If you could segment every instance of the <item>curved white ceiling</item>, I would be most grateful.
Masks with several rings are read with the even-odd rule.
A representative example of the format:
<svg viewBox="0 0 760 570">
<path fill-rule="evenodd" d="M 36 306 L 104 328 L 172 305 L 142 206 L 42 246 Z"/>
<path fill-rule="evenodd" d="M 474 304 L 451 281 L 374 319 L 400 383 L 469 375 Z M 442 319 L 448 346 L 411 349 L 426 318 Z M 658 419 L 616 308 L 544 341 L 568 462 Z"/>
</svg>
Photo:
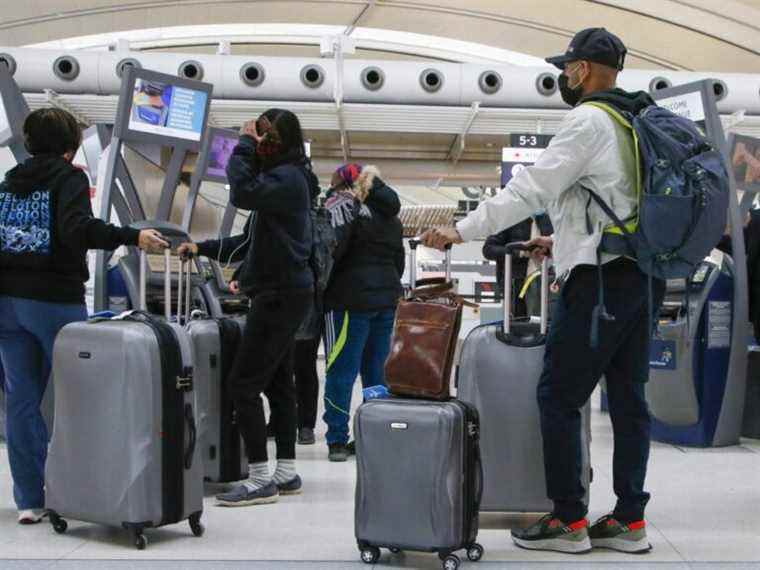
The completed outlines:
<svg viewBox="0 0 760 570">
<path fill-rule="evenodd" d="M 356 27 L 422 34 L 481 44 L 537 57 L 562 51 L 575 30 L 591 26 L 605 26 L 621 35 L 630 50 L 629 66 L 636 67 L 756 73 L 760 68 L 760 0 L 522 0 L 109 0 L 37 0 L 22 2 L 5 2 L 0 15 L 0 45 L 25 45 L 96 34 L 179 26 L 247 23 L 253 31 L 259 24 L 292 23 L 337 26 L 350 33 Z"/>
<path fill-rule="evenodd" d="M 90 49 L 103 50 L 117 44 L 119 40 L 128 37 L 131 49 L 177 48 L 192 45 L 212 45 L 224 41 L 236 44 L 295 45 L 319 45 L 321 37 L 342 34 L 346 28 L 341 26 L 281 24 L 216 24 L 154 28 L 124 32 L 113 32 L 37 43 L 25 47 L 52 49 Z M 545 66 L 544 59 L 488 45 L 423 34 L 357 27 L 352 30 L 351 37 L 358 49 L 415 55 L 458 62 L 494 62 L 528 66 Z"/>
</svg>

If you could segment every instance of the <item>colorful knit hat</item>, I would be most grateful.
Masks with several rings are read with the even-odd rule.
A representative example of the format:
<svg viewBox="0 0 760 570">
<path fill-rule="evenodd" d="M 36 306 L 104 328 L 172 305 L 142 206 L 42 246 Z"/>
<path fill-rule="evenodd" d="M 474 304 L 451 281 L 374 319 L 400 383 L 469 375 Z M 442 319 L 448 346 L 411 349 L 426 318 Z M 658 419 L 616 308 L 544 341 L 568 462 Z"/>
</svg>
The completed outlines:
<svg viewBox="0 0 760 570">
<path fill-rule="evenodd" d="M 338 168 L 336 172 L 342 181 L 349 187 L 353 187 L 354 184 L 359 177 L 362 171 L 362 166 L 357 163 L 348 163 Z"/>
</svg>

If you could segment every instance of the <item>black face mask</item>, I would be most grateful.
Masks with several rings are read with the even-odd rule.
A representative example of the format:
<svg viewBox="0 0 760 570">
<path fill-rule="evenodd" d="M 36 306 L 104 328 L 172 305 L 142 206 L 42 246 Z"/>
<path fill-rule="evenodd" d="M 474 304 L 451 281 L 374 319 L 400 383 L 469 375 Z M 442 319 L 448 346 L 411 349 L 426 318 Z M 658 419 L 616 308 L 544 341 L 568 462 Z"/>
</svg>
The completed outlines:
<svg viewBox="0 0 760 570">
<path fill-rule="evenodd" d="M 575 88 L 570 88 L 568 83 L 569 79 L 567 75 L 564 72 L 558 76 L 558 84 L 562 100 L 571 107 L 575 107 L 581 99 L 583 95 L 583 89 L 582 85 L 579 85 Z"/>
</svg>

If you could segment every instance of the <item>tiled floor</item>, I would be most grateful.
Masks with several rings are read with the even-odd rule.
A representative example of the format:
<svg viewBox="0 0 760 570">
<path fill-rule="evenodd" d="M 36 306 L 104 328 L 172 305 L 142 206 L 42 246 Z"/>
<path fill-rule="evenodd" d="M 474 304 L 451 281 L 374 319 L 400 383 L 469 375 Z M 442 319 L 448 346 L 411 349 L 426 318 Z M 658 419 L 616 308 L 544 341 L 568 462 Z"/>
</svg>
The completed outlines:
<svg viewBox="0 0 760 570">
<path fill-rule="evenodd" d="M 300 496 L 282 498 L 279 504 L 237 509 L 214 508 L 210 488 L 204 519 L 208 533 L 201 539 L 193 538 L 184 524 L 149 532 L 150 547 L 141 553 L 132 548 L 124 532 L 71 521 L 67 535 L 56 535 L 47 524 L 21 528 L 15 522 L 8 467 L 4 448 L 0 460 L 0 569 L 21 570 L 36 568 L 125 570 L 131 568 L 206 570 L 249 569 L 361 568 L 353 536 L 353 510 L 354 464 L 328 464 L 323 440 L 315 446 L 299 448 L 299 469 L 305 481 L 305 493 Z M 648 512 L 650 540 L 655 548 L 651 554 L 633 557 L 609 552 L 598 552 L 578 557 L 520 551 L 509 541 L 506 529 L 527 519 L 492 515 L 483 517 L 479 539 L 487 551 L 481 564 L 464 563 L 463 568 L 539 567 L 546 570 L 574 565 L 585 568 L 760 568 L 760 441 L 746 440 L 741 446 L 715 450 L 690 450 L 659 444 L 653 445 L 648 484 L 654 496 Z M 594 412 L 592 451 L 595 475 L 591 498 L 591 516 L 603 515 L 613 504 L 611 485 L 611 459 L 612 439 L 607 416 Z M 384 552 L 378 567 L 438 569 L 441 563 L 432 555 L 410 554 L 394 556 Z"/>
</svg>

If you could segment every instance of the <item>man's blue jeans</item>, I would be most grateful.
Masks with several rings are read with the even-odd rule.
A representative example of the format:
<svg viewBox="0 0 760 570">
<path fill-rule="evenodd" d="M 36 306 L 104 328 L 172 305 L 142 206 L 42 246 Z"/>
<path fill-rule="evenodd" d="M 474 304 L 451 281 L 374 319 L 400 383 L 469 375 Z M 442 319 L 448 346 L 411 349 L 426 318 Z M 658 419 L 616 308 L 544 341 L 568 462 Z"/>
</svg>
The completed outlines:
<svg viewBox="0 0 760 570">
<path fill-rule="evenodd" d="M 327 369 L 325 389 L 325 409 L 324 420 L 328 427 L 326 438 L 328 444 L 347 444 L 349 437 L 349 425 L 352 390 L 357 374 L 361 373 L 363 387 L 385 384 L 384 366 L 390 350 L 390 342 L 395 315 L 395 308 L 372 312 L 338 311 L 328 312 L 325 317 L 325 351 L 327 359 Z"/>
<path fill-rule="evenodd" d="M 86 320 L 87 316 L 86 306 L 79 304 L 51 303 L 5 296 L 0 296 L 0 356 L 5 374 L 6 416 L 6 434 L 10 466 L 14 484 L 14 496 L 18 509 L 44 509 L 44 472 L 49 436 L 40 408 L 50 375 L 54 342 L 58 332 L 68 323 Z"/>
</svg>

